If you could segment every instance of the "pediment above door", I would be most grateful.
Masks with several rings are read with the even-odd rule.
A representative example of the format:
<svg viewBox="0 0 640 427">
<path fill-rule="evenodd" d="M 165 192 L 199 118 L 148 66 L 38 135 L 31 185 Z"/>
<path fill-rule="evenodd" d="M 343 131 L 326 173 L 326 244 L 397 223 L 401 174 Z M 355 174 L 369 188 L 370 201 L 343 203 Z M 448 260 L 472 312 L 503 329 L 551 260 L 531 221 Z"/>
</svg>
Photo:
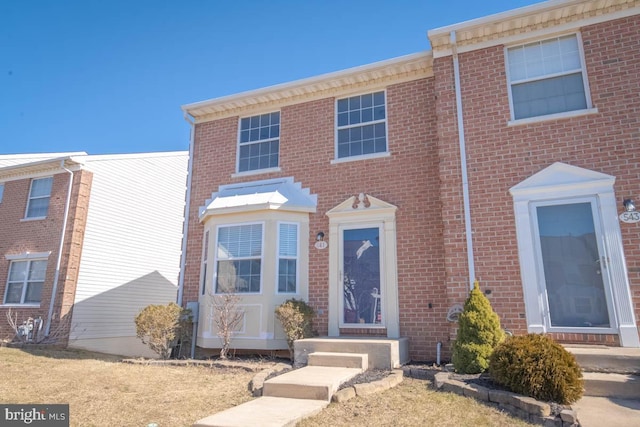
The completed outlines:
<svg viewBox="0 0 640 427">
<path fill-rule="evenodd" d="M 361 193 L 350 197 L 327 212 L 326 215 L 331 219 L 353 217 L 374 216 L 378 217 L 390 215 L 395 216 L 396 206 L 365 193 Z"/>
</svg>

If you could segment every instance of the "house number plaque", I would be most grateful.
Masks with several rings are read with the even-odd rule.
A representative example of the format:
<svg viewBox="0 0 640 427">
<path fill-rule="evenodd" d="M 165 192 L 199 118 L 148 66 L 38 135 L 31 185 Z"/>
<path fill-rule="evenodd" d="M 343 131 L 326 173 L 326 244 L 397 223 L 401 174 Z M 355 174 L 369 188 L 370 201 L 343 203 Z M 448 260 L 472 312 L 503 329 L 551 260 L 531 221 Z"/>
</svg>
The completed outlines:
<svg viewBox="0 0 640 427">
<path fill-rule="evenodd" d="M 631 212 L 623 212 L 623 213 L 619 215 L 619 218 L 622 222 L 627 223 L 636 223 L 640 222 L 640 212 L 633 211 Z"/>
</svg>

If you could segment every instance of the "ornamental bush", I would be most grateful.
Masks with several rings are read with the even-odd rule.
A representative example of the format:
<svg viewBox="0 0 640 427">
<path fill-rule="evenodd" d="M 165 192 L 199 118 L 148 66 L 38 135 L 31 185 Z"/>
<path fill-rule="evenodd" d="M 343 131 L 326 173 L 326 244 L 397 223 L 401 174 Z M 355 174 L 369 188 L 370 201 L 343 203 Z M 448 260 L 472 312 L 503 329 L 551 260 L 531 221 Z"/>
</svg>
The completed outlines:
<svg viewBox="0 0 640 427">
<path fill-rule="evenodd" d="M 547 336 L 536 334 L 510 337 L 497 347 L 490 358 L 489 372 L 491 377 L 495 382 L 504 386 L 514 392 L 545 401 L 551 401 L 563 404 L 571 404 L 580 399 L 583 393 L 583 383 L 581 370 L 574 356 L 560 345 Z"/>
<path fill-rule="evenodd" d="M 313 336 L 312 322 L 314 315 L 313 308 L 308 305 L 305 301 L 293 298 L 285 302 L 276 308 L 275 312 L 276 316 L 281 323 L 287 338 L 287 343 L 289 348 L 291 360 L 294 360 L 294 342 L 299 339 L 307 338 Z"/>
<path fill-rule="evenodd" d="M 190 320 L 190 311 L 183 308 L 175 303 L 170 303 L 166 305 L 150 305 L 144 308 L 135 318 L 137 337 L 153 351 L 157 353 L 162 359 L 167 359 L 170 357 L 172 348 L 176 345 L 186 327 L 186 323 Z"/>
<path fill-rule="evenodd" d="M 463 312 L 459 315 L 457 337 L 453 347 L 452 360 L 456 372 L 464 374 L 472 374 L 484 372 L 489 367 L 489 357 L 495 348 L 504 338 L 504 332 L 501 328 L 499 317 L 493 310 L 489 301 L 480 290 L 478 281 L 475 281 L 473 289 L 465 302 Z"/>
</svg>

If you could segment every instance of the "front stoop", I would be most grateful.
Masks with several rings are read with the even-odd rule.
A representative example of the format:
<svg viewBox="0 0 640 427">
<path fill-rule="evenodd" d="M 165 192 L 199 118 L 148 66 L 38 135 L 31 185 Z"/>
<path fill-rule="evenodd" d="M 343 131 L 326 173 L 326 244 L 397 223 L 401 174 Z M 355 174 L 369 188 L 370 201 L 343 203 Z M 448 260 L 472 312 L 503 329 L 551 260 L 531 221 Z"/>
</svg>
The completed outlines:
<svg viewBox="0 0 640 427">
<path fill-rule="evenodd" d="M 368 358 L 368 365 L 369 369 L 391 370 L 409 362 L 409 354 L 408 350 L 409 344 L 408 338 L 400 338 L 396 339 L 388 338 L 337 337 L 319 337 L 299 340 L 295 341 L 294 346 L 296 367 L 305 366 L 308 364 L 308 358 L 310 354 L 319 352 L 367 354 Z"/>
<path fill-rule="evenodd" d="M 324 400 L 297 399 L 274 397 L 262 397 L 197 421 L 192 427 L 276 427 L 295 426 L 301 419 L 316 415 L 330 403 Z"/>
<path fill-rule="evenodd" d="M 584 372 L 583 375 L 585 391 L 585 396 L 627 399 L 635 399 L 640 400 L 640 376 L 614 373 L 606 373 Z"/>
<path fill-rule="evenodd" d="M 319 400 L 323 400 L 330 401 L 332 396 L 338 389 L 341 384 L 349 380 L 362 372 L 362 369 L 356 368 L 346 368 L 319 366 L 308 366 L 303 368 L 292 371 L 265 381 L 263 389 L 263 396 Z"/>
<path fill-rule="evenodd" d="M 347 368 L 356 368 L 365 371 L 368 369 L 368 354 L 350 353 L 317 352 L 316 352 L 308 355 L 308 366 L 342 367 Z"/>
</svg>

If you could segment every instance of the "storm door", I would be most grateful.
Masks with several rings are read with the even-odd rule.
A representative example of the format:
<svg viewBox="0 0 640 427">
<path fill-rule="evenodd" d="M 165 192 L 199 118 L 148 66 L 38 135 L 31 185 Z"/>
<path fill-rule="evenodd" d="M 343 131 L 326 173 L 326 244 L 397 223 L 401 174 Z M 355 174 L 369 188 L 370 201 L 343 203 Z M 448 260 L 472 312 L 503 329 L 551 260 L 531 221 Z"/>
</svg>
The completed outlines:
<svg viewBox="0 0 640 427">
<path fill-rule="evenodd" d="M 541 286 L 546 299 L 546 327 L 563 329 L 572 328 L 612 328 L 612 315 L 611 293 L 607 267 L 607 258 L 603 248 L 597 204 L 595 199 L 586 198 L 569 202 L 534 203 L 532 215 L 536 221 L 537 252 L 539 276 L 542 280 Z"/>
<path fill-rule="evenodd" d="M 380 237 L 381 231 L 379 227 L 369 227 L 365 228 L 342 228 L 341 233 L 341 264 L 343 288 L 340 324 L 352 326 L 356 325 L 364 327 L 373 326 L 383 326 L 383 320 L 382 299 L 384 296 L 382 291 L 383 285 L 381 278 L 381 244 Z"/>
</svg>

